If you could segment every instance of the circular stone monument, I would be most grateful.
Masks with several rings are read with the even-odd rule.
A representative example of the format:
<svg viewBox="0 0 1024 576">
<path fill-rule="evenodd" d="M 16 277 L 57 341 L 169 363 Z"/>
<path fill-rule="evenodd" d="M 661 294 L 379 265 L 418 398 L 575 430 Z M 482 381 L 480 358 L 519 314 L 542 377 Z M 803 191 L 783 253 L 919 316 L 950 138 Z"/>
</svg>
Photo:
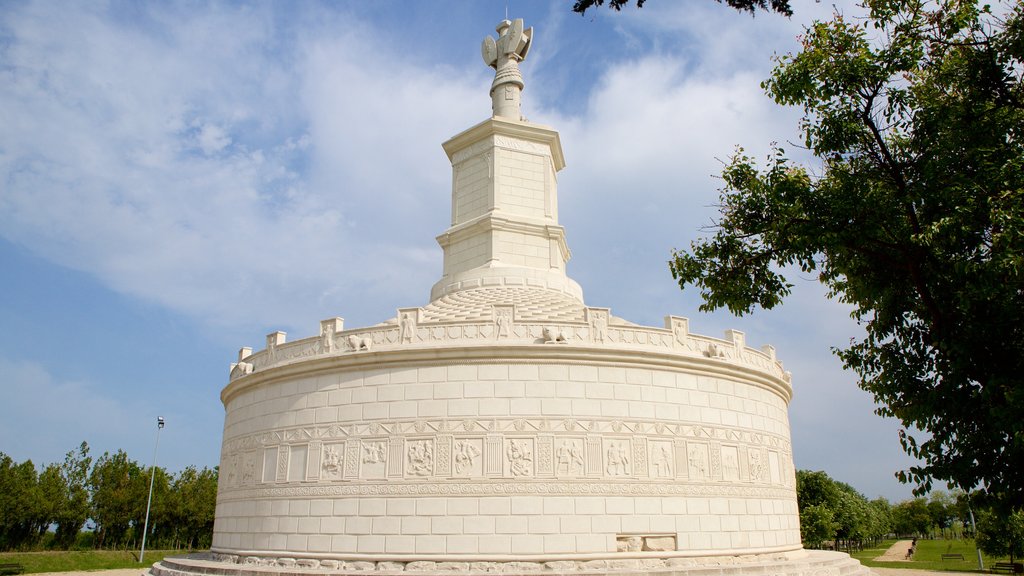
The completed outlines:
<svg viewBox="0 0 1024 576">
<path fill-rule="evenodd" d="M 748 349 L 742 332 L 728 331 L 722 339 L 691 334 L 686 318 L 668 316 L 663 327 L 639 326 L 584 303 L 581 288 L 564 273 L 570 254 L 557 217 L 556 174 L 565 166 L 557 131 L 522 120 L 518 105 L 523 82 L 518 66 L 529 50 L 533 30 L 506 19 L 483 44 L 484 61 L 497 70 L 491 92 L 494 116 L 443 143 L 453 167 L 451 226 L 437 238 L 444 252 L 444 271 L 425 306 L 398 309 L 394 317 L 373 327 L 346 329 L 340 317 L 321 321 L 318 335 L 288 343 L 280 331 L 267 336 L 265 350 L 242 349 L 221 396 L 226 413 L 212 554 L 204 559 L 167 559 L 153 568 L 156 574 L 202 573 L 241 574 L 305 569 L 313 571 L 643 573 L 853 574 L 865 570 L 845 555 L 802 551 L 787 408 L 792 394 L 789 378 L 771 347 Z"/>
</svg>

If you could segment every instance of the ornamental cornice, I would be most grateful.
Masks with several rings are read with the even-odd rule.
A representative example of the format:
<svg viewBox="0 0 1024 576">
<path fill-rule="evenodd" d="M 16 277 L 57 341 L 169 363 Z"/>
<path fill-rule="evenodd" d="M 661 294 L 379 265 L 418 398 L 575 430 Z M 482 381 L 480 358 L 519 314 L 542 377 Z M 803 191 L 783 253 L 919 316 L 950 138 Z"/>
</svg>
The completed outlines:
<svg viewBox="0 0 1024 576">
<path fill-rule="evenodd" d="M 458 157 L 459 152 L 465 148 L 474 146 L 483 139 L 494 139 L 488 146 L 510 148 L 515 146 L 507 141 L 500 141 L 500 136 L 508 137 L 542 144 L 550 151 L 555 171 L 559 171 L 565 167 L 565 161 L 558 132 L 547 126 L 498 117 L 492 117 L 458 134 L 442 144 L 444 149 L 450 160 L 454 163 L 465 158 Z"/>
<path fill-rule="evenodd" d="M 543 221 L 530 222 L 521 217 L 511 218 L 504 215 L 499 211 L 492 211 L 468 221 L 455 225 L 436 237 L 436 241 L 443 248 L 447 248 L 455 243 L 485 232 L 512 232 L 531 235 L 556 240 L 563 258 L 567 260 L 571 257 L 571 253 L 567 245 L 564 227 Z"/>
</svg>

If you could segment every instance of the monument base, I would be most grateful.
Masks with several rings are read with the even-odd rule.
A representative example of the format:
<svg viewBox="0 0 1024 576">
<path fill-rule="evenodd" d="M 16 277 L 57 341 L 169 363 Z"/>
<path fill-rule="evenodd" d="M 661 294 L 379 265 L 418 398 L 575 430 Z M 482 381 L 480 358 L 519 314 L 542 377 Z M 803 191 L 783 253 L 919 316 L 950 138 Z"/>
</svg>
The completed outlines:
<svg viewBox="0 0 1024 576">
<path fill-rule="evenodd" d="M 801 550 L 787 553 L 737 556 L 663 557 L 633 554 L 617 554 L 606 557 L 573 560 L 529 561 L 514 560 L 477 562 L 465 561 L 383 561 L 242 557 L 208 553 L 166 558 L 151 567 L 148 574 L 152 576 L 309 576 L 345 575 L 372 572 L 381 576 L 410 573 L 424 576 L 465 574 L 542 575 L 589 576 L 614 575 L 693 576 L 869 576 L 874 573 L 844 552 Z"/>
</svg>

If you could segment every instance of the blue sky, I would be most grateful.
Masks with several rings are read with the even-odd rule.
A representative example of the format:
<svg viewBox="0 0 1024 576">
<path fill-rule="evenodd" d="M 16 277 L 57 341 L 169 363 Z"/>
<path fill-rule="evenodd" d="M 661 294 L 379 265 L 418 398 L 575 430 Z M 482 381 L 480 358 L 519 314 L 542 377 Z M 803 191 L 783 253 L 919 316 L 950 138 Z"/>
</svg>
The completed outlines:
<svg viewBox="0 0 1024 576">
<path fill-rule="evenodd" d="M 239 346 L 261 348 L 266 333 L 283 329 L 292 340 L 316 333 L 318 319 L 341 315 L 352 328 L 394 317 L 396 308 L 425 304 L 441 270 L 441 251 L 432 238 L 448 226 L 451 170 L 440 143 L 489 116 L 491 71 L 481 61 L 479 45 L 505 15 L 505 1 L 382 1 L 246 4 L 98 2 L 9 2 L 0 16 L 0 426 L 0 450 L 19 461 L 56 462 L 84 439 L 97 454 L 122 448 L 141 464 L 151 461 L 157 415 L 169 422 L 161 436 L 159 464 L 172 470 L 218 463 L 223 416 L 219 395 Z M 775 106 L 759 89 L 776 55 L 794 51 L 803 25 L 831 14 L 831 4 L 797 3 L 792 20 L 764 13 L 752 18 L 710 1 L 652 1 L 640 10 L 593 10 L 581 18 L 564 2 L 512 2 L 508 14 L 535 28 L 535 43 L 525 63 L 524 115 L 559 130 L 568 165 L 559 179 L 560 214 L 573 254 L 568 273 L 583 286 L 586 301 L 637 323 L 660 326 L 666 314 L 689 316 L 693 332 L 720 337 L 727 327 L 744 330 L 750 345 L 773 344 L 795 379 L 790 415 L 797 467 L 826 471 L 870 496 L 900 500 L 911 494 L 892 474 L 910 463 L 897 446 L 897 423 L 874 416 L 871 400 L 828 350 L 861 333 L 843 305 L 827 301 L 813 278 L 795 274 L 795 293 L 781 308 L 744 317 L 699 313 L 696 291 L 679 292 L 666 267 L 672 248 L 684 248 L 714 221 L 721 165 L 739 145 L 759 158 L 777 141 L 799 158 L 798 111 Z"/>
</svg>

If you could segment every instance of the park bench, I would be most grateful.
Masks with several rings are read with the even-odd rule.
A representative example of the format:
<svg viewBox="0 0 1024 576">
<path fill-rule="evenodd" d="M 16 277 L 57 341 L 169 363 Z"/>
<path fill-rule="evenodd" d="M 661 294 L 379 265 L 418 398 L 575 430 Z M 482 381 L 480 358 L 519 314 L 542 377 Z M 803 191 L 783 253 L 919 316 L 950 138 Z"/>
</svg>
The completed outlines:
<svg viewBox="0 0 1024 576">
<path fill-rule="evenodd" d="M 965 561 L 963 554 L 957 553 L 951 553 L 947 554 L 941 554 L 941 561 L 952 560 L 956 560 Z"/>
<path fill-rule="evenodd" d="M 990 567 L 990 572 L 1003 572 L 1011 574 L 1017 574 L 1024 573 L 1024 566 L 1020 563 L 998 562 Z"/>
<path fill-rule="evenodd" d="M 25 572 L 25 569 L 23 565 L 18 563 L 0 563 L 0 575 L 17 574 L 21 574 Z"/>
</svg>

